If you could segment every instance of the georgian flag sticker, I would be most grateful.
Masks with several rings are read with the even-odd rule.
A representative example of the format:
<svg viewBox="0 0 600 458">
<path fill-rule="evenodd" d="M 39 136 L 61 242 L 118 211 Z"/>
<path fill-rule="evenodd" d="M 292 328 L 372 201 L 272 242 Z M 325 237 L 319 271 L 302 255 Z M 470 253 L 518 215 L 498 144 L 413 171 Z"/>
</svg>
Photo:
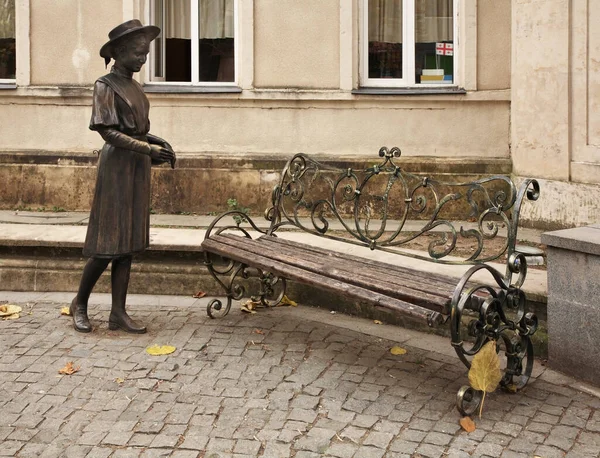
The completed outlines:
<svg viewBox="0 0 600 458">
<path fill-rule="evenodd" d="M 436 55 L 441 55 L 452 56 L 453 54 L 453 43 L 436 43 Z"/>
</svg>

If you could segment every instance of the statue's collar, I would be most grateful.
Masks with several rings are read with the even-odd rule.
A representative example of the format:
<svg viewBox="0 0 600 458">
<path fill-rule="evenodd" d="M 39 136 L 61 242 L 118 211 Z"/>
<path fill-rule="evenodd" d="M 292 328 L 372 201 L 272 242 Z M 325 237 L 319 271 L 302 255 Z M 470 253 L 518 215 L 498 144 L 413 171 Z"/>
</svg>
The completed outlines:
<svg viewBox="0 0 600 458">
<path fill-rule="evenodd" d="M 133 73 L 123 69 L 113 66 L 111 70 L 111 73 L 113 73 L 124 78 L 128 79 L 132 79 Z"/>
</svg>

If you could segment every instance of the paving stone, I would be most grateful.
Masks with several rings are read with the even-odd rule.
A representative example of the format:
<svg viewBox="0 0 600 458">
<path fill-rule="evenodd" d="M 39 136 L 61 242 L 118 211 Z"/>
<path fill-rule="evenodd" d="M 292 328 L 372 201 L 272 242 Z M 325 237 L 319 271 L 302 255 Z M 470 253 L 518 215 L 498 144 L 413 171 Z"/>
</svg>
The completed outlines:
<svg viewBox="0 0 600 458">
<path fill-rule="evenodd" d="M 412 442 L 407 440 L 401 439 L 395 439 L 390 445 L 390 450 L 404 454 L 411 455 L 414 453 L 419 444 L 418 442 Z"/>
<path fill-rule="evenodd" d="M 326 449 L 325 454 L 331 456 L 339 458 L 350 458 L 354 456 L 357 451 L 359 447 L 355 443 L 341 442 L 334 442 Z"/>
<path fill-rule="evenodd" d="M 0 456 L 16 456 L 17 452 L 26 444 L 24 442 L 7 440 L 2 442 L 2 447 L 0 447 Z"/>
<path fill-rule="evenodd" d="M 107 435 L 108 433 L 104 431 L 92 431 L 90 432 L 86 432 L 81 435 L 78 440 L 77 443 L 81 445 L 87 445 L 94 446 L 99 445 L 102 441 Z"/>
<path fill-rule="evenodd" d="M 476 447 L 475 453 L 480 456 L 499 457 L 503 452 L 505 448 L 501 445 L 490 443 L 481 443 Z"/>
<path fill-rule="evenodd" d="M 304 409 L 295 408 L 291 410 L 288 419 L 302 421 L 308 423 L 312 423 L 316 419 L 317 415 L 316 411 Z"/>
<path fill-rule="evenodd" d="M 366 434 L 367 430 L 359 428 L 353 426 L 349 426 L 343 430 L 339 435 L 343 438 L 347 438 L 355 443 L 359 443 L 362 439 L 365 434 Z"/>
<path fill-rule="evenodd" d="M 597 458 L 600 454 L 600 446 L 593 446 L 577 444 L 564 456 L 571 458 Z"/>
<path fill-rule="evenodd" d="M 445 447 L 429 444 L 422 444 L 417 447 L 416 452 L 417 456 L 421 455 L 419 456 L 430 458 L 439 458 L 444 455 Z"/>
<path fill-rule="evenodd" d="M 399 436 L 401 439 L 413 442 L 420 442 L 425 438 L 427 434 L 426 432 L 412 429 L 410 427 L 406 429 L 405 429 L 401 432 Z"/>
<path fill-rule="evenodd" d="M 535 422 L 531 422 L 526 428 L 527 431 L 538 432 L 538 433 L 547 434 L 551 431 L 552 427 L 552 424 Z"/>
<path fill-rule="evenodd" d="M 186 434 L 182 443 L 179 447 L 185 449 L 202 450 L 205 448 L 209 438 L 205 435 L 191 434 Z"/>
<path fill-rule="evenodd" d="M 539 444 L 526 439 L 520 438 L 515 438 L 508 444 L 508 448 L 512 451 L 527 453 L 532 454 L 535 450 Z"/>
<path fill-rule="evenodd" d="M 351 423 L 355 426 L 365 428 L 369 428 L 373 426 L 379 419 L 379 416 L 371 415 L 357 414 L 354 419 Z"/>
<path fill-rule="evenodd" d="M 262 455 L 263 458 L 283 458 L 291 456 L 290 444 L 287 444 L 269 441 L 265 445 L 264 451 Z M 301 452 L 297 452 L 295 456 L 306 456 L 307 458 L 313 454 L 302 454 Z"/>
<path fill-rule="evenodd" d="M 556 458 L 563 457 L 564 453 L 561 449 L 554 447 L 546 445 L 539 445 L 535 451 L 535 455 L 540 456 L 544 458 Z"/>
<path fill-rule="evenodd" d="M 363 441 L 363 445 L 371 445 L 383 449 L 387 448 L 392 439 L 393 439 L 394 435 L 390 433 L 372 431 L 371 430 Z"/>
<path fill-rule="evenodd" d="M 212 437 L 214 438 L 210 438 L 206 447 L 207 451 L 231 452 L 236 442 L 230 439 L 216 438 Z"/>
<path fill-rule="evenodd" d="M 386 451 L 378 448 L 365 446 L 360 446 L 357 450 L 354 456 L 364 458 L 380 458 L 384 456 L 385 452 Z"/>
<path fill-rule="evenodd" d="M 306 450 L 321 454 L 322 455 L 329 447 L 330 443 L 330 439 L 328 438 L 316 436 L 303 436 L 296 440 L 294 444 L 294 448 L 298 450 Z"/>
<path fill-rule="evenodd" d="M 143 450 L 135 448 L 128 448 L 126 449 L 119 449 L 114 451 L 114 452 L 111 456 L 111 458 L 136 458 L 140 456 L 142 454 Z"/>
<path fill-rule="evenodd" d="M 201 455 L 198 452 L 182 450 L 174 450 L 170 456 L 170 458 L 197 458 Z"/>
<path fill-rule="evenodd" d="M 500 456 L 502 458 L 530 458 L 530 456 L 529 455 L 525 453 L 521 453 L 509 450 L 505 450 Z"/>
</svg>

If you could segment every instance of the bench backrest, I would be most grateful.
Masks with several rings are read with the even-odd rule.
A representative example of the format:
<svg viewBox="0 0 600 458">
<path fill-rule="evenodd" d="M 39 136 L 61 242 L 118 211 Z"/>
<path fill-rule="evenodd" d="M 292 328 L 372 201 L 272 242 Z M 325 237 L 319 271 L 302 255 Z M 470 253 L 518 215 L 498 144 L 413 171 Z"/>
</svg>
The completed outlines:
<svg viewBox="0 0 600 458">
<path fill-rule="evenodd" d="M 349 169 L 344 170 L 322 164 L 303 154 L 297 154 L 285 165 L 279 185 L 274 189 L 271 208 L 267 210 L 267 218 L 271 220 L 270 233 L 291 225 L 318 236 L 366 246 L 372 249 L 396 252 L 401 248 L 413 248 L 421 242 L 425 251 L 401 250 L 402 254 L 421 259 L 450 264 L 476 264 L 495 260 L 506 254 L 510 272 L 518 272 L 520 267 L 509 265 L 524 263 L 524 258 L 515 253 L 520 208 L 525 195 L 530 200 L 538 200 L 539 186 L 535 179 L 524 180 L 518 189 L 509 176 L 496 175 L 464 183 L 445 182 L 405 172 L 393 160 L 401 155 L 398 148 L 389 149 L 382 147 L 379 152 L 381 163 L 360 171 Z"/>
</svg>

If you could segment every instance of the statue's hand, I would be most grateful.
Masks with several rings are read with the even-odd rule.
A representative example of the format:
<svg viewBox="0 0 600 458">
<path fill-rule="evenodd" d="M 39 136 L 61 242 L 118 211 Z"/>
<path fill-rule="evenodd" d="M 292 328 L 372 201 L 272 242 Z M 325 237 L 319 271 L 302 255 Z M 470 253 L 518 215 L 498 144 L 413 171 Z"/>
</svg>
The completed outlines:
<svg viewBox="0 0 600 458">
<path fill-rule="evenodd" d="M 158 145 L 153 144 L 150 145 L 151 149 L 150 156 L 153 161 L 162 163 L 167 162 L 174 164 L 175 158 L 175 154 L 167 149 Z"/>
</svg>

